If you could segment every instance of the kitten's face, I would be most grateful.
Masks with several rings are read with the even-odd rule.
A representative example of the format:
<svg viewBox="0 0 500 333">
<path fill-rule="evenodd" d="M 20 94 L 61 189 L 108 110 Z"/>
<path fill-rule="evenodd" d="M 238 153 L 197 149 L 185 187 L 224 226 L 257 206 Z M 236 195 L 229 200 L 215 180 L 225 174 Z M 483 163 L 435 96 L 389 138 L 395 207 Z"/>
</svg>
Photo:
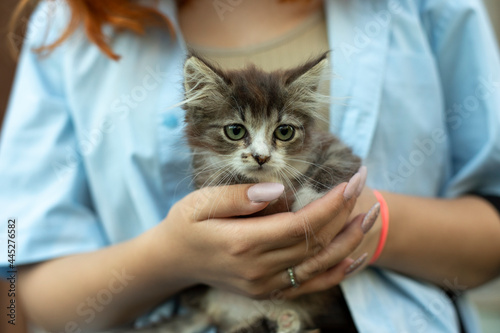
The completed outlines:
<svg viewBox="0 0 500 333">
<path fill-rule="evenodd" d="M 191 57 L 185 64 L 186 85 L 186 130 L 188 141 L 195 152 L 198 163 L 215 168 L 214 172 L 221 170 L 230 174 L 236 174 L 257 182 L 274 181 L 297 178 L 306 171 L 312 161 L 310 147 L 317 131 L 314 114 L 317 106 L 315 95 L 321 73 L 327 61 L 322 58 L 304 67 L 284 72 L 265 73 L 252 67 L 241 71 L 223 72 L 213 67 L 196 57 Z"/>
<path fill-rule="evenodd" d="M 271 113 L 268 118 L 254 117 L 252 112 L 248 108 L 242 117 L 236 112 L 212 125 L 214 130 L 207 130 L 207 147 L 216 154 L 210 154 L 209 160 L 214 164 L 219 163 L 244 176 L 261 182 L 276 180 L 283 176 L 291 177 L 298 172 L 304 173 L 307 165 L 304 161 L 303 147 L 308 138 L 303 125 L 298 118 L 291 114 L 284 114 L 281 118 L 277 111 Z"/>
</svg>

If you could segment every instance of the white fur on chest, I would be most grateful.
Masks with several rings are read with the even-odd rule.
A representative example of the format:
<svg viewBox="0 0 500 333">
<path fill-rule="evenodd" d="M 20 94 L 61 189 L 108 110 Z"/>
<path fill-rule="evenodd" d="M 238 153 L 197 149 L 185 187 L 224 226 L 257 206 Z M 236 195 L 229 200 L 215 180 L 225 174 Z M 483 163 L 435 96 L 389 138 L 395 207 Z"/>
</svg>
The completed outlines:
<svg viewBox="0 0 500 333">
<path fill-rule="evenodd" d="M 295 195 L 295 201 L 293 205 L 292 206 L 292 211 L 295 212 L 301 209 L 308 204 L 320 198 L 326 194 L 324 193 L 319 193 L 311 187 L 307 187 L 305 186 L 298 190 L 296 194 Z"/>
</svg>

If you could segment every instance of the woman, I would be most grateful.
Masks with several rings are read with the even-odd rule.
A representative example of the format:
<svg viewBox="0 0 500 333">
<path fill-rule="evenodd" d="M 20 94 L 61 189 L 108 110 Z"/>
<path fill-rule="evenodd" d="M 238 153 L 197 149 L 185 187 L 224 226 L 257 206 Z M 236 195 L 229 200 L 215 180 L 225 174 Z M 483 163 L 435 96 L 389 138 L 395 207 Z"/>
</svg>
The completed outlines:
<svg viewBox="0 0 500 333">
<path fill-rule="evenodd" d="M 201 283 L 259 298 L 269 298 L 274 290 L 283 290 L 283 297 L 324 290 L 340 283 L 355 326 L 358 332 L 450 332 L 479 330 L 463 293 L 497 276 L 500 269 L 500 219 L 498 215 L 500 140 L 499 58 L 484 11 L 478 0 L 440 1 L 299 1 L 279 3 L 272 1 L 207 1 L 180 2 L 160 1 L 157 8 L 172 23 L 170 34 L 163 28 L 148 29 L 141 37 L 129 30 L 140 32 L 146 22 L 162 26 L 162 17 L 131 2 L 68 1 L 69 7 L 59 2 L 42 2 L 31 21 L 3 133 L 0 166 L 1 199 L 9 209 L 5 214 L 18 217 L 18 266 L 26 311 L 34 322 L 50 331 L 104 330 L 126 324 L 189 286 Z M 223 198 L 214 217 L 248 215 L 263 208 L 280 193 L 273 187 L 234 186 L 214 192 L 198 191 L 191 193 L 185 172 L 189 162 L 187 148 L 182 143 L 182 109 L 168 109 L 182 100 L 182 64 L 187 51 L 186 43 L 216 59 L 230 58 L 228 68 L 253 53 L 264 54 L 261 59 L 304 57 L 303 44 L 296 40 L 308 32 L 315 42 L 306 56 L 332 48 L 332 62 L 338 77 L 331 82 L 331 96 L 348 98 L 331 106 L 329 127 L 361 156 L 370 173 L 366 184 L 381 191 L 390 213 L 390 230 L 383 251 L 373 264 L 355 260 L 375 254 L 383 224 L 380 219 L 364 235 L 358 223 L 345 224 L 377 202 L 372 190 L 366 186 L 357 199 L 352 197 L 359 180 L 343 184 L 296 215 L 266 217 L 266 232 L 251 219 L 243 227 L 236 220 L 192 221 L 193 209 L 208 212 L 216 198 Z M 305 215 L 319 236 L 325 238 L 326 250 L 309 259 L 299 238 L 281 251 L 260 244 L 279 244 L 291 236 L 286 232 Z M 171 314 L 172 300 L 135 323 L 140 325 Z M 30 49 L 55 43 L 63 35 L 63 40 L 43 58 Z M 290 282 L 282 279 L 287 267 L 292 267 L 300 288 L 290 288 Z M 98 33 L 103 23 L 106 38 Z"/>
</svg>

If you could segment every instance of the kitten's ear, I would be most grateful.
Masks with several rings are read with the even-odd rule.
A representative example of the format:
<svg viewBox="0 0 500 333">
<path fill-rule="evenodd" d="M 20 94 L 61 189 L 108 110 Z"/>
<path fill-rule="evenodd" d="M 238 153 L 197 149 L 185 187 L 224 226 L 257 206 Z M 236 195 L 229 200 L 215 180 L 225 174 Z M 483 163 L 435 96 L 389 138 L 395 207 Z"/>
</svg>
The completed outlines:
<svg viewBox="0 0 500 333">
<path fill-rule="evenodd" d="M 184 86 L 187 97 L 197 94 L 205 90 L 212 90 L 222 86 L 227 86 L 226 79 L 220 71 L 214 66 L 196 56 L 192 55 L 186 61 L 184 65 Z"/>
<path fill-rule="evenodd" d="M 311 92 L 316 92 L 320 84 L 324 77 L 328 74 L 329 70 L 329 62 L 327 56 L 327 52 L 319 57 L 310 61 L 299 67 L 286 72 L 288 76 L 285 82 L 287 86 L 302 90 L 307 90 Z"/>
</svg>

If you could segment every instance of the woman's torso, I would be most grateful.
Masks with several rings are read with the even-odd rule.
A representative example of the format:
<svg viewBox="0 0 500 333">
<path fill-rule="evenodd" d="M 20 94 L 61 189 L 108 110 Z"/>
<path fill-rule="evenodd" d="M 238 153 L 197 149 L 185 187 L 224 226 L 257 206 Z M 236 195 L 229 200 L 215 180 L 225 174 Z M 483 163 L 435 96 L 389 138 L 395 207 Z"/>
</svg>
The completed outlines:
<svg viewBox="0 0 500 333">
<path fill-rule="evenodd" d="M 116 35 L 112 44 L 114 51 L 124 57 L 118 62 L 112 62 L 80 36 L 74 36 L 53 54 L 64 86 L 64 96 L 76 136 L 75 144 L 68 147 L 54 169 L 61 178 L 76 168 L 84 168 L 93 209 L 99 217 L 104 240 L 111 244 L 130 239 L 159 223 L 174 203 L 191 191 L 189 171 L 190 154 L 183 135 L 183 110 L 177 104 L 183 99 L 182 82 L 182 65 L 187 53 L 186 43 L 177 24 L 177 39 L 162 31 L 153 31 L 139 38 L 129 33 Z M 354 149 L 355 153 L 363 158 L 370 171 L 367 185 L 390 191 L 431 197 L 440 196 L 451 172 L 445 108 L 439 74 L 427 34 L 420 22 L 418 1 L 406 1 L 395 6 L 393 1 L 336 1 L 325 1 L 328 40 L 335 77 L 331 81 L 330 94 L 334 99 L 330 109 L 330 129 Z M 415 331 L 421 321 L 404 319 L 413 316 L 425 319 L 429 326 L 428 332 L 453 332 L 456 322 L 456 315 L 450 303 L 439 289 L 389 272 L 368 269 L 343 283 L 343 287 L 354 318 L 361 332 L 374 332 L 369 329 L 385 327 L 387 332 Z M 176 10 L 172 1 L 164 1 L 159 3 L 162 10 L 176 22 Z M 430 299 L 440 303 L 439 314 L 428 312 Z M 237 18 L 239 7 L 225 13 L 228 21 L 233 13 Z"/>
</svg>

